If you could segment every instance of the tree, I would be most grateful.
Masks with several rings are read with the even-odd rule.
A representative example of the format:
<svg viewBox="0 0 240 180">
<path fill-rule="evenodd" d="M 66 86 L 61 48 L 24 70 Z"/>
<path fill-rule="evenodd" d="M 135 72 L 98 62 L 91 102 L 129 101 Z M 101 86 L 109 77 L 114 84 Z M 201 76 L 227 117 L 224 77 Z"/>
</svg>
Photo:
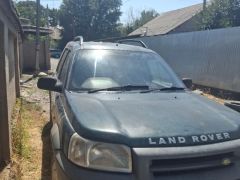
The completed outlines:
<svg viewBox="0 0 240 180">
<path fill-rule="evenodd" d="M 209 29 L 224 28 L 229 27 L 240 26 L 240 0 L 213 0 L 201 14 L 200 17 L 200 23 L 201 29 Z"/>
<path fill-rule="evenodd" d="M 143 10 L 141 13 L 140 18 L 137 19 L 134 23 L 134 29 L 136 29 L 142 26 L 159 15 L 155 10 Z"/>
<path fill-rule="evenodd" d="M 52 8 L 54 9 L 49 9 L 48 11 L 49 21 L 49 25 L 52 26 L 57 26 L 59 23 L 59 13 L 58 9 L 56 9 Z"/>
<path fill-rule="evenodd" d="M 20 16 L 20 17 L 25 18 L 30 20 L 31 25 L 36 25 L 36 5 L 37 7 L 36 1 L 20 1 L 16 3 L 15 4 L 16 8 Z M 58 25 L 59 18 L 59 14 L 57 9 L 50 9 L 46 8 L 41 5 L 40 6 L 40 15 L 41 13 L 40 20 L 40 26 L 47 26 L 48 21 L 49 19 L 49 24 L 50 26 L 54 26 Z"/>
<path fill-rule="evenodd" d="M 36 25 L 36 1 L 21 1 L 17 3 L 16 4 L 16 8 L 20 16 L 20 17 L 24 18 L 29 19 L 31 24 L 34 25 Z M 46 16 L 46 12 L 44 7 L 42 6 L 40 6 L 41 17 L 40 18 L 40 24 L 41 26 L 45 26 L 47 23 Z"/>
<path fill-rule="evenodd" d="M 64 30 L 62 35 L 63 37 L 61 45 L 63 46 L 74 37 L 78 35 L 82 35 L 86 40 L 91 40 L 100 39 L 108 37 L 117 36 L 118 34 L 117 28 L 118 26 L 119 18 L 121 14 L 120 9 L 121 4 L 122 4 L 121 0 L 64 0 L 60 8 L 60 25 L 63 26 Z"/>
<path fill-rule="evenodd" d="M 123 36 L 125 36 L 142 26 L 153 19 L 159 15 L 154 9 L 146 10 L 144 10 L 138 15 L 135 14 L 133 8 L 130 8 L 128 14 L 128 22 L 120 28 Z"/>
</svg>

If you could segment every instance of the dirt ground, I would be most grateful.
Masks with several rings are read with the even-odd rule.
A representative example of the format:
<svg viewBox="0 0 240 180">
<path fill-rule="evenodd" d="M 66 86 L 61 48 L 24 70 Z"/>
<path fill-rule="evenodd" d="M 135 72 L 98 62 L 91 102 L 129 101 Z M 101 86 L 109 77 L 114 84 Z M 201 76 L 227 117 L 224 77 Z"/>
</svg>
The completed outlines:
<svg viewBox="0 0 240 180">
<path fill-rule="evenodd" d="M 16 145 L 13 145 L 13 155 L 11 179 L 21 179 L 23 180 L 42 179 L 46 180 L 51 179 L 51 173 L 50 169 L 51 161 L 51 149 L 49 136 L 50 130 L 51 125 L 49 121 L 49 96 L 48 92 L 39 90 L 36 86 L 37 82 L 37 78 L 33 79 L 32 80 L 31 76 L 24 75 L 22 79 L 23 81 L 30 80 L 22 85 L 21 86 L 21 97 L 20 101 L 17 106 L 20 110 L 20 118 L 16 119 L 17 128 L 21 130 L 22 132 L 13 135 L 13 144 L 16 143 Z M 18 147 L 19 142 L 18 141 L 19 137 L 22 139 L 21 148 Z"/>
<path fill-rule="evenodd" d="M 11 168 L 10 179 L 29 180 L 37 179 L 47 180 L 51 180 L 51 148 L 49 136 L 50 132 L 51 125 L 50 120 L 50 111 L 49 92 L 40 90 L 37 87 L 37 82 L 38 78 L 35 78 L 31 75 L 23 75 L 21 79 L 21 97 L 18 101 L 15 109 L 16 113 L 20 112 L 18 117 L 14 117 L 16 129 L 13 128 L 13 155 L 12 159 Z M 51 59 L 52 69 L 51 71 L 55 71 L 58 61 L 57 59 Z M 15 129 L 17 130 L 15 133 Z"/>
</svg>

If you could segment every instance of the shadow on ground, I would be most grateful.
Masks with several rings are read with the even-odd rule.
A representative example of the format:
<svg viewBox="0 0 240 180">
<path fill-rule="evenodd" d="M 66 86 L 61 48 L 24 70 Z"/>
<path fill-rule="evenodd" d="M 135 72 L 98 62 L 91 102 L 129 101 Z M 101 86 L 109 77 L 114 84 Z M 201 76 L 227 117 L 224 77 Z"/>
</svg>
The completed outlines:
<svg viewBox="0 0 240 180">
<path fill-rule="evenodd" d="M 0 179 L 2 180 L 4 180 L 7 179 L 5 180 L 9 179 L 10 171 L 10 165 L 7 165 L 7 163 L 0 163 Z"/>
<path fill-rule="evenodd" d="M 43 144 L 42 155 L 42 164 L 41 179 L 44 180 L 51 180 L 51 167 L 52 155 L 52 151 L 50 139 L 50 131 L 53 123 L 49 122 L 44 126 L 42 133 L 42 140 Z"/>
<path fill-rule="evenodd" d="M 3 171 L 6 166 L 6 164 L 4 163 L 0 163 L 0 173 Z"/>
</svg>

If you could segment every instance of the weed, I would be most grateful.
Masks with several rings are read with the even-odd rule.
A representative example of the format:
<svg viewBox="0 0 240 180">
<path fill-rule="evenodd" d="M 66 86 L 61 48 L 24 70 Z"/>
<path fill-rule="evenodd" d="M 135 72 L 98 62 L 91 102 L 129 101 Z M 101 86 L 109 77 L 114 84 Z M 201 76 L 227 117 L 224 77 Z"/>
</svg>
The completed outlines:
<svg viewBox="0 0 240 180">
<path fill-rule="evenodd" d="M 42 112 L 41 107 L 37 105 L 34 103 L 30 103 L 26 101 L 23 99 L 18 99 L 16 104 L 14 114 L 13 112 L 12 133 L 12 149 L 13 153 L 12 160 L 13 172 L 14 176 L 19 178 L 20 180 L 23 175 L 23 170 L 27 168 L 23 165 L 30 164 L 31 164 L 31 168 L 32 169 L 28 168 L 29 171 L 33 171 L 38 168 L 34 166 L 37 166 L 31 161 L 35 160 L 33 157 L 36 153 L 32 146 L 31 141 L 33 137 L 30 137 L 30 131 L 32 127 L 35 122 L 33 121 L 39 121 L 43 120 L 41 112 Z"/>
</svg>

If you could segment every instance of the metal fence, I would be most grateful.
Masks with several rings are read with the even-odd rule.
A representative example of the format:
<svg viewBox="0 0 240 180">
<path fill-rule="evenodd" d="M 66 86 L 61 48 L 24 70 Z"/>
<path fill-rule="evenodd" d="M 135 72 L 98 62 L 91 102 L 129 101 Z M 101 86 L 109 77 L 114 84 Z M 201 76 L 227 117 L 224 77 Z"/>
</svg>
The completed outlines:
<svg viewBox="0 0 240 180">
<path fill-rule="evenodd" d="M 152 49 L 159 53 L 177 73 L 181 77 L 187 77 L 192 78 L 194 83 L 201 85 L 237 92 L 240 92 L 240 26 L 235 28 L 231 28 L 207 31 L 192 32 L 161 36 L 145 37 L 139 38 L 143 41 Z"/>
</svg>

